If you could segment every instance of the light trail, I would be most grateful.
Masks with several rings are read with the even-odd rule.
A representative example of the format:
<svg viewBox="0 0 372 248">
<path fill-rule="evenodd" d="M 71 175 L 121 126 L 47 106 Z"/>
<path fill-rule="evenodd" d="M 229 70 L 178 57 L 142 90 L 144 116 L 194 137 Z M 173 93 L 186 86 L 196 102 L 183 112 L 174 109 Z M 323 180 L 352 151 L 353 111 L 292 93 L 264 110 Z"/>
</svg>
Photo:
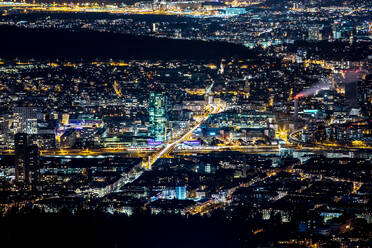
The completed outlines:
<svg viewBox="0 0 372 248">
<path fill-rule="evenodd" d="M 164 155 L 171 152 L 176 146 L 190 137 L 193 133 L 202 123 L 208 119 L 210 114 L 218 113 L 218 112 L 222 111 L 222 109 L 220 105 L 216 106 L 212 104 L 210 106 L 211 112 L 201 117 L 197 120 L 197 124 L 184 134 L 178 139 L 172 143 L 166 144 L 164 148 L 158 152 L 154 154 L 154 156 L 150 158 L 150 160 L 146 162 L 144 162 L 144 167 L 148 168 L 146 169 L 151 169 L 152 165 L 160 158 Z"/>
<path fill-rule="evenodd" d="M 155 159 L 154 152 L 159 153 L 163 156 L 170 152 L 179 155 L 186 155 L 200 153 L 232 151 L 238 151 L 249 154 L 264 153 L 262 154 L 278 153 L 280 149 L 277 145 L 253 146 L 255 145 L 247 146 L 208 146 L 186 147 L 180 147 L 176 145 L 183 141 L 170 144 L 162 149 L 150 147 L 134 148 L 126 148 L 114 149 L 100 148 L 87 150 L 81 149 L 65 149 L 41 150 L 41 157 L 52 157 L 75 158 L 98 158 L 116 156 L 146 158 L 152 154 Z M 353 147 L 329 145 L 325 145 L 317 144 L 317 146 L 306 146 L 305 143 L 300 145 L 289 145 L 281 146 L 281 148 L 285 148 L 292 149 L 296 151 L 311 151 L 315 152 L 319 151 L 330 152 L 368 150 L 368 151 L 372 150 L 372 147 Z M 0 149 L 0 155 L 5 156 L 14 155 L 14 150 L 4 149 Z M 188 139 L 185 136 L 183 140 Z M 168 148 L 165 152 L 162 150 Z M 171 148 L 170 145 L 174 145 Z"/>
<path fill-rule="evenodd" d="M 103 197 L 109 194 L 114 192 L 118 192 L 121 188 L 127 184 L 135 181 L 144 173 L 145 169 L 149 170 L 156 161 L 160 158 L 174 149 L 176 145 L 189 138 L 192 134 L 204 121 L 208 119 L 210 114 L 218 113 L 223 110 L 222 106 L 218 105 L 210 104 L 211 111 L 203 116 L 198 118 L 196 121 L 196 125 L 194 126 L 179 138 L 171 143 L 166 144 L 164 148 L 157 152 L 146 162 L 142 162 L 132 168 L 128 174 L 122 174 L 122 177 L 113 183 L 103 188 L 97 188 L 89 189 L 86 191 L 80 193 L 84 194 L 86 193 L 91 194 L 99 197 Z"/>
</svg>

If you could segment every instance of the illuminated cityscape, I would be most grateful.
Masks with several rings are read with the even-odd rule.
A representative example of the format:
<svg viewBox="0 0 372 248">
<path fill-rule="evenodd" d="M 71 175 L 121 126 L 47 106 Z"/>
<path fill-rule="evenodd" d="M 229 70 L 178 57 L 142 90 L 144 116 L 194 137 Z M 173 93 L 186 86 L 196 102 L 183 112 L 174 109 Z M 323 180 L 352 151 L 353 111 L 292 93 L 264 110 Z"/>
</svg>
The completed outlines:
<svg viewBox="0 0 372 248">
<path fill-rule="evenodd" d="M 164 0 L 144 1 L 105 0 L 101 2 L 0 1 L 0 234 L 2 247 L 261 247 L 372 247 L 372 3 L 367 0 L 328 0 L 168 1 Z"/>
</svg>

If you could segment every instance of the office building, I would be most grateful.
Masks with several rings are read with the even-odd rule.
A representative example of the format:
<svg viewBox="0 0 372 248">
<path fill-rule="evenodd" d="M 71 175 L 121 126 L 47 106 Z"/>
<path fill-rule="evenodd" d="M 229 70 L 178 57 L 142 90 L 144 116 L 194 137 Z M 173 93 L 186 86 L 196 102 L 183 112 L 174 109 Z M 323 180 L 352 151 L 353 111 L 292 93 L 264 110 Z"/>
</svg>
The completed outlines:
<svg viewBox="0 0 372 248">
<path fill-rule="evenodd" d="M 27 183 L 28 177 L 28 172 L 26 164 L 26 151 L 28 142 L 28 138 L 26 133 L 17 133 L 14 140 L 15 146 L 15 178 L 18 183 Z"/>
<path fill-rule="evenodd" d="M 23 184 L 36 184 L 39 180 L 39 172 L 40 154 L 38 146 L 34 144 L 28 145 L 29 141 L 28 137 L 26 133 L 17 133 L 15 136 L 15 177 L 17 182 Z"/>
<path fill-rule="evenodd" d="M 338 40 L 336 39 L 340 39 L 342 38 L 341 25 L 340 23 L 335 23 L 332 27 L 332 31 L 333 39 Z"/>
<path fill-rule="evenodd" d="M 165 96 L 161 93 L 150 92 L 149 105 L 149 113 L 150 129 L 149 127 L 150 135 L 157 141 L 164 141 L 165 136 L 166 124 L 166 115 L 165 104 L 166 100 Z"/>
<path fill-rule="evenodd" d="M 26 167 L 28 171 L 28 182 L 33 185 L 37 184 L 39 181 L 39 170 L 40 164 L 39 166 L 40 160 L 40 154 L 39 149 L 37 145 L 31 145 L 26 147 Z"/>
<path fill-rule="evenodd" d="M 358 83 L 356 82 L 348 82 L 350 83 L 345 83 L 345 99 L 346 103 L 350 105 L 351 106 L 356 106 L 358 103 L 358 96 L 357 87 Z"/>
<path fill-rule="evenodd" d="M 176 194 L 176 199 L 181 200 L 185 200 L 186 198 L 186 187 L 184 186 L 178 186 L 175 188 Z"/>
<path fill-rule="evenodd" d="M 37 119 L 27 119 L 25 123 L 26 128 L 26 132 L 28 135 L 37 134 L 38 132 Z"/>
</svg>

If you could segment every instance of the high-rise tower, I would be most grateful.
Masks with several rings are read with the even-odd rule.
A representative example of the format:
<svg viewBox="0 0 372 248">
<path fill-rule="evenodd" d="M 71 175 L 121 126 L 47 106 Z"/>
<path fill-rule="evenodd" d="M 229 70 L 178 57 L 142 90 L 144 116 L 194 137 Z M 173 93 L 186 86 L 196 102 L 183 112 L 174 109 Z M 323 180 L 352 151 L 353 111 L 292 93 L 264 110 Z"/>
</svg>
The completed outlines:
<svg viewBox="0 0 372 248">
<path fill-rule="evenodd" d="M 17 133 L 15 136 L 15 177 L 17 182 L 23 184 L 30 184 L 35 185 L 39 180 L 39 173 L 40 153 L 37 145 L 31 144 L 33 145 L 28 145 L 28 137 L 26 133 Z"/>
<path fill-rule="evenodd" d="M 345 99 L 346 103 L 352 107 L 356 107 L 358 104 L 358 82 L 356 81 L 352 82 L 345 83 Z"/>
<path fill-rule="evenodd" d="M 35 185 L 39 182 L 39 176 L 40 158 L 40 154 L 39 149 L 37 145 L 33 144 L 34 145 L 31 145 L 26 148 L 26 167 L 28 171 L 28 183 Z"/>
<path fill-rule="evenodd" d="M 166 100 L 165 95 L 161 93 L 152 92 L 150 93 L 149 102 L 149 113 L 150 129 L 149 127 L 150 134 L 155 140 L 159 141 L 163 141 L 165 140 L 166 118 L 166 113 L 165 104 Z"/>
<path fill-rule="evenodd" d="M 14 140 L 15 146 L 15 177 L 17 182 L 22 183 L 26 183 L 28 179 L 28 172 L 26 164 L 26 150 L 28 142 L 27 135 L 26 133 L 17 133 Z"/>
</svg>

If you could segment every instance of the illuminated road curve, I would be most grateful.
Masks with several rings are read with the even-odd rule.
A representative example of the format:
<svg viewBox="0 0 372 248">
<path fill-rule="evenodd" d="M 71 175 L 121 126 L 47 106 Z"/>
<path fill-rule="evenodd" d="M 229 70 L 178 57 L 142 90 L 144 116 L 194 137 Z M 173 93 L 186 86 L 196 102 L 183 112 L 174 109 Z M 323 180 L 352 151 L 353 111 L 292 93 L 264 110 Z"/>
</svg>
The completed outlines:
<svg viewBox="0 0 372 248">
<path fill-rule="evenodd" d="M 92 194 L 99 197 L 103 197 L 113 192 L 117 192 L 124 186 L 129 183 L 133 182 L 137 179 L 144 173 L 145 169 L 151 169 L 151 166 L 160 158 L 174 149 L 176 145 L 185 140 L 189 138 L 192 134 L 204 121 L 208 119 L 209 114 L 202 117 L 198 117 L 197 124 L 184 134 L 178 139 L 172 142 L 167 144 L 160 150 L 150 157 L 151 158 L 147 161 L 139 164 L 133 167 L 131 171 L 127 174 L 123 174 L 122 177 L 113 183 L 103 188 L 99 188 L 89 189 L 83 192 L 75 192 L 82 194 Z M 217 106 L 211 105 L 212 110 L 211 113 L 217 113 L 221 110 L 221 106 Z"/>
<path fill-rule="evenodd" d="M 147 169 L 151 169 L 152 165 L 160 158 L 164 155 L 171 152 L 177 145 L 186 140 L 190 137 L 193 133 L 202 123 L 208 119 L 210 114 L 214 114 L 219 112 L 222 111 L 221 106 L 209 105 L 212 109 L 211 113 L 208 114 L 204 116 L 198 118 L 197 122 L 198 123 L 178 139 L 175 141 L 171 143 L 166 144 L 165 147 L 150 157 L 149 161 L 145 162 L 143 166 L 147 168 Z"/>
</svg>

